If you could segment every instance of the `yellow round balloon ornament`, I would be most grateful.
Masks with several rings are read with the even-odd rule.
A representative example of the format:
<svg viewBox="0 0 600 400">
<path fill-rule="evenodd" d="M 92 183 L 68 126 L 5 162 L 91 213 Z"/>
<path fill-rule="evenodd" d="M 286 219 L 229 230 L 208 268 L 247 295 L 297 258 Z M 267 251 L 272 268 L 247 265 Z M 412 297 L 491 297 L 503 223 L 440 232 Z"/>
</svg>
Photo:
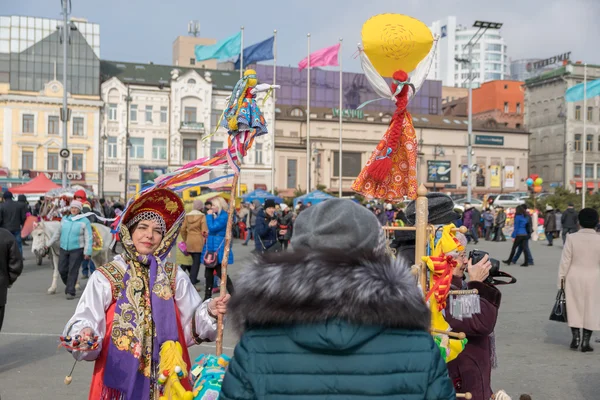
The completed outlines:
<svg viewBox="0 0 600 400">
<path fill-rule="evenodd" d="M 429 53 L 432 47 L 434 39 L 432 33 L 424 23 L 414 18 L 400 14 L 380 14 L 371 18 L 363 25 L 361 34 L 364 51 L 379 74 L 384 77 L 391 77 L 395 71 L 402 70 L 408 73 L 414 70 L 417 66 Z"/>
</svg>

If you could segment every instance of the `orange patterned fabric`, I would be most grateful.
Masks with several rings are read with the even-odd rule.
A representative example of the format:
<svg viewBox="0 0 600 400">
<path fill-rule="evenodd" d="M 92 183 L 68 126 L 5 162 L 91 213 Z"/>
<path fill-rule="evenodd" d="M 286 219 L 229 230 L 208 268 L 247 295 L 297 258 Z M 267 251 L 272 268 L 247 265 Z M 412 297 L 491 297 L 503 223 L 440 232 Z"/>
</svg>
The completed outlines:
<svg viewBox="0 0 600 400">
<path fill-rule="evenodd" d="M 446 301 L 451 287 L 452 277 L 452 273 L 457 263 L 452 257 L 443 254 L 439 257 L 429 257 L 433 265 L 433 270 L 431 276 L 432 278 L 430 284 L 431 287 L 426 296 L 426 302 L 432 295 L 433 294 L 438 304 L 438 310 L 440 311 L 446 307 Z"/>
<path fill-rule="evenodd" d="M 375 198 L 393 202 L 403 201 L 404 196 L 414 200 L 417 196 L 417 141 L 411 115 L 408 111 L 402 110 L 395 113 L 385 134 L 358 177 L 352 185 L 353 190 L 368 198 Z M 381 182 L 371 177 L 368 171 L 371 164 L 381 157 L 386 157 L 388 139 L 394 127 L 398 123 L 402 124 L 400 142 L 396 149 L 389 156 L 392 160 L 392 168 L 387 177 Z"/>
</svg>

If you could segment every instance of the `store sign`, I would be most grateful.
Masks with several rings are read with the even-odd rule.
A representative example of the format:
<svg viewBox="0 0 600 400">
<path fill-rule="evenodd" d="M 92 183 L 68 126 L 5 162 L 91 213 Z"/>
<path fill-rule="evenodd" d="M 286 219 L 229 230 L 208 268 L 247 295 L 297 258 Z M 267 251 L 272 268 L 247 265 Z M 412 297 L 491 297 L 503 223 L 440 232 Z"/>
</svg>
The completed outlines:
<svg viewBox="0 0 600 400">
<path fill-rule="evenodd" d="M 43 174 L 51 180 L 56 180 L 58 181 L 62 180 L 63 174 L 62 172 L 35 171 L 29 170 L 20 170 L 20 177 L 23 179 L 31 179 L 36 177 L 41 174 Z M 85 172 L 67 172 L 67 179 L 73 181 L 85 181 Z"/>
<path fill-rule="evenodd" d="M 362 110 L 348 109 L 342 109 L 342 117 L 344 118 L 357 119 L 363 119 L 364 117 L 364 111 Z M 333 117 L 339 117 L 340 113 L 340 112 L 339 108 L 332 108 L 332 111 Z"/>
<path fill-rule="evenodd" d="M 167 167 L 140 166 L 140 180 L 141 184 L 145 186 L 149 182 L 154 182 L 156 178 L 166 173 Z"/>
<path fill-rule="evenodd" d="M 435 160 L 427 160 L 427 182 L 444 183 L 449 183 L 451 180 L 451 161 Z"/>
<path fill-rule="evenodd" d="M 559 62 L 568 61 L 570 57 L 571 52 L 567 52 L 559 55 L 554 56 L 550 58 L 527 64 L 525 69 L 529 72 L 539 69 L 555 64 Z"/>
<path fill-rule="evenodd" d="M 477 135 L 476 135 L 475 138 L 475 144 L 478 145 L 482 145 L 503 146 L 504 144 L 504 137 L 502 136 Z"/>
</svg>

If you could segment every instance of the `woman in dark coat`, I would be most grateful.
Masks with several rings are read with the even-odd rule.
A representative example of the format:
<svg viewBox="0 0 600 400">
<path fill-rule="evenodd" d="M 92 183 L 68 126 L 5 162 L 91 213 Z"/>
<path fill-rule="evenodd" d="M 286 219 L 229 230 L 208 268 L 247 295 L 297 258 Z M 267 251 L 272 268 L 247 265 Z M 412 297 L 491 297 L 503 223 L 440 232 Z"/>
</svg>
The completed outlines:
<svg viewBox="0 0 600 400">
<path fill-rule="evenodd" d="M 292 236 L 293 228 L 293 224 L 294 216 L 289 207 L 285 204 L 281 204 L 282 215 L 279 218 L 279 225 L 277 230 L 278 238 L 282 246 L 283 250 L 287 250 L 289 242 Z"/>
<path fill-rule="evenodd" d="M 455 318 L 450 311 L 450 301 L 446 308 L 446 320 L 454 332 L 464 332 L 468 340 L 466 347 L 455 359 L 447 364 L 450 377 L 454 384 L 456 391 L 461 393 L 470 392 L 474 399 L 490 399 L 493 393 L 491 386 L 491 371 L 495 363 L 495 348 L 493 334 L 497 320 L 498 312 L 501 301 L 501 291 L 485 282 L 491 266 L 487 256 L 476 265 L 471 265 L 467 258 L 466 247 L 466 239 L 463 234 L 457 233 L 457 237 L 466 249 L 454 258 L 458 263 L 453 272 L 451 288 L 457 290 L 478 289 L 481 312 L 461 319 Z M 464 274 L 466 268 L 469 275 L 469 281 L 465 281 Z"/>
<path fill-rule="evenodd" d="M 525 212 L 522 206 L 517 206 L 515 213 L 514 226 L 512 236 L 514 240 L 511 250 L 510 255 L 508 259 L 503 261 L 506 265 L 510 265 L 513 260 L 516 251 L 518 247 L 524 245 L 522 244 L 528 240 L 528 233 L 526 228 L 528 221 L 527 217 L 525 216 Z M 527 258 L 525 262 L 522 266 L 528 266 Z"/>
<path fill-rule="evenodd" d="M 331 199 L 303 211 L 296 220 L 292 243 L 293 251 L 263 255 L 244 270 L 236 295 L 232 297 L 228 320 L 242 335 L 224 379 L 220 400 L 297 399 L 325 400 L 334 399 L 371 400 L 375 399 L 454 400 L 455 394 L 443 359 L 429 332 L 430 314 L 407 263 L 392 260 L 386 252 L 385 236 L 377 219 L 371 212 L 349 200 Z"/>
<path fill-rule="evenodd" d="M 216 268 L 205 268 L 205 296 L 204 300 L 208 299 L 212 297 L 212 291 L 214 283 L 214 269 L 219 278 L 221 275 L 221 265 L 223 260 L 225 248 L 225 240 L 228 217 L 227 211 L 228 207 L 227 203 L 223 198 L 217 197 L 212 200 L 212 207 L 207 210 L 206 221 L 208 228 L 208 236 L 203 250 L 202 251 L 201 259 L 204 260 L 207 252 L 217 252 L 217 258 L 218 262 Z M 228 293 L 233 295 L 234 288 L 230 278 L 228 276 L 226 284 Z M 234 260 L 233 251 L 230 250 L 228 258 L 228 265 L 233 264 Z"/>
</svg>

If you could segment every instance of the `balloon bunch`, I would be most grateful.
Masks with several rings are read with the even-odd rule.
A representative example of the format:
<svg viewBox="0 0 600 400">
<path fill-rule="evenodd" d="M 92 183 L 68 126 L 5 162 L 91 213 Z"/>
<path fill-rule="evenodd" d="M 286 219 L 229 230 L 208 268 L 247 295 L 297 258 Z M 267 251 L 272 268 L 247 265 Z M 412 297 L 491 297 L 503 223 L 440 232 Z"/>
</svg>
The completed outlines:
<svg viewBox="0 0 600 400">
<path fill-rule="evenodd" d="M 543 179 L 536 174 L 531 174 L 529 178 L 526 181 L 527 186 L 535 191 L 536 191 L 536 188 L 540 188 L 543 183 Z M 537 189 L 538 191 L 541 189 Z"/>
</svg>

